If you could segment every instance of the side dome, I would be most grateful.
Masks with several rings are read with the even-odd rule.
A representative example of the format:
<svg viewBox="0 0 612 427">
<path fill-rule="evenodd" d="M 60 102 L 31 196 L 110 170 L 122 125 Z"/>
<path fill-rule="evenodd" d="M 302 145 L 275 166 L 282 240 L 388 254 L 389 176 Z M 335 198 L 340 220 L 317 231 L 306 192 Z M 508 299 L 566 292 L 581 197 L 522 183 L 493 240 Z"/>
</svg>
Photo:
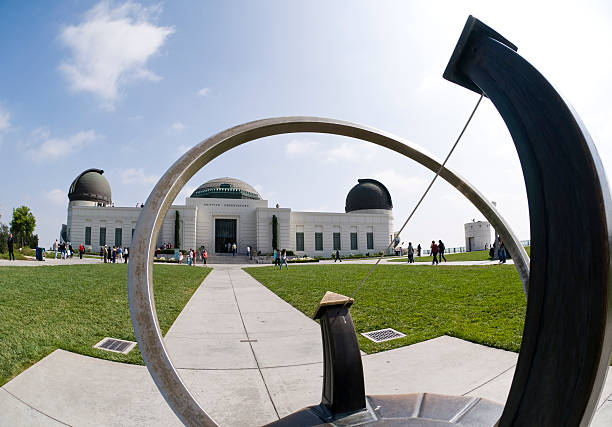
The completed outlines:
<svg viewBox="0 0 612 427">
<path fill-rule="evenodd" d="M 191 194 L 190 198 L 215 198 L 238 199 L 244 199 L 261 200 L 261 197 L 257 191 L 251 186 L 245 182 L 235 178 L 223 177 L 225 178 L 219 178 L 208 181 L 200 186 Z"/>
<path fill-rule="evenodd" d="M 99 202 L 105 204 L 110 204 L 112 200 L 111 188 L 107 179 L 102 175 L 105 171 L 98 169 L 88 169 L 81 173 L 72 183 L 68 193 L 68 197 L 70 201 L 84 201 Z"/>
<path fill-rule="evenodd" d="M 346 198 L 345 213 L 361 210 L 379 209 L 390 210 L 393 208 L 391 197 L 389 191 L 383 184 L 376 180 L 372 179 L 358 179 L 358 184 L 353 187 L 349 192 Z"/>
</svg>

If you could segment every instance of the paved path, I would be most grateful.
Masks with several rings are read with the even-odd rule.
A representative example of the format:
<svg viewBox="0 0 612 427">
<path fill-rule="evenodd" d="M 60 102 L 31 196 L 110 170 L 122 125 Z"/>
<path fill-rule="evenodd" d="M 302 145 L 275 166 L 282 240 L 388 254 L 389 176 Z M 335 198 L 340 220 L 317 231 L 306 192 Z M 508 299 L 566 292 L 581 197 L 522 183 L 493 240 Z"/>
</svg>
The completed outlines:
<svg viewBox="0 0 612 427">
<path fill-rule="evenodd" d="M 261 425 L 320 401 L 322 382 L 322 355 L 319 325 L 294 309 L 235 265 L 215 267 L 190 300 L 165 337 L 165 344 L 181 376 L 200 403 L 219 424 L 229 426 Z M 159 394 L 145 367 L 111 362 L 57 350 L 0 388 L 0 425 L 147 425 L 172 426 L 181 424 Z M 444 336 L 432 340 L 386 352 L 363 356 L 367 394 L 428 392 L 457 395 L 475 395 L 502 403 L 506 399 L 517 357 L 515 353 L 498 350 Z M 609 375 L 594 426 L 612 426 L 612 375 Z"/>
</svg>

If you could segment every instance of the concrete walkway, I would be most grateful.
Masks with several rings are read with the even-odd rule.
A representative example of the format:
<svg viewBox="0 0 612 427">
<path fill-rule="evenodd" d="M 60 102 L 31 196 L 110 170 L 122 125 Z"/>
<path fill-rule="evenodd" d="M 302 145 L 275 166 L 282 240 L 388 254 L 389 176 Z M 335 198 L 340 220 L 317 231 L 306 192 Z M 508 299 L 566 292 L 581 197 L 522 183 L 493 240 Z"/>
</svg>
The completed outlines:
<svg viewBox="0 0 612 427">
<path fill-rule="evenodd" d="M 235 265 L 215 267 L 195 293 L 164 339 L 172 360 L 189 388 L 209 414 L 221 425 L 232 426 L 262 425 L 320 401 L 322 384 L 322 352 L 319 325 L 286 303 Z M 157 390 L 145 367 L 111 362 L 57 350 L 0 388 L 0 425 L 122 425 L 171 426 L 180 424 Z M 498 350 L 444 336 L 432 340 L 386 352 L 363 356 L 367 394 L 382 394 L 424 392 L 478 396 L 499 402 L 505 402 L 518 356 L 514 353 Z M 593 426 L 612 426 L 612 375 L 609 375 Z"/>
</svg>

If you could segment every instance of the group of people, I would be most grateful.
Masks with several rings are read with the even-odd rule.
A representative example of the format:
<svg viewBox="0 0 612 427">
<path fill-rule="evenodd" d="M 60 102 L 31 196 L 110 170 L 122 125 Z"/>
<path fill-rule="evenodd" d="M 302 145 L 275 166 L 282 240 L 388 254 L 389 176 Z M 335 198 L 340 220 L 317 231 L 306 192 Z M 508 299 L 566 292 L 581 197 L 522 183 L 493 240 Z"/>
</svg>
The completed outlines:
<svg viewBox="0 0 612 427">
<path fill-rule="evenodd" d="M 71 243 L 69 242 L 63 242 L 59 243 L 57 239 L 54 243 L 52 248 L 55 254 L 55 259 L 59 258 L 62 259 L 68 259 L 73 258 L 75 252 Z M 79 255 L 79 259 L 82 259 L 85 251 L 85 246 L 81 243 L 79 246 L 78 251 Z"/>
<path fill-rule="evenodd" d="M 234 257 L 237 253 L 237 249 L 238 247 L 236 242 L 233 243 L 227 242 L 225 246 L 227 254 L 231 252 Z"/>
<path fill-rule="evenodd" d="M 273 255 L 273 260 L 275 267 L 277 264 L 282 271 L 282 269 L 283 263 L 286 267 L 287 270 L 288 268 L 287 257 L 287 253 L 286 249 L 282 249 L 281 252 L 274 248 Z"/>
<path fill-rule="evenodd" d="M 447 260 L 444 255 L 446 249 L 444 243 L 439 239 L 437 244 L 433 239 L 430 246 L 431 254 L 433 257 L 432 261 L 432 265 L 436 265 L 443 260 L 447 263 Z M 409 241 L 407 251 L 408 259 L 408 263 L 414 263 L 414 257 L 416 251 L 416 256 L 421 257 L 422 248 L 419 243 L 416 248 L 413 247 L 412 242 Z"/>
<path fill-rule="evenodd" d="M 207 263 L 208 253 L 205 247 L 202 247 L 200 251 L 197 251 L 190 248 L 186 254 L 187 261 L 187 265 L 192 266 L 196 265 L 197 259 L 200 258 L 205 266 Z M 180 250 L 178 253 L 178 263 L 181 264 L 185 258 L 182 252 Z"/>
<path fill-rule="evenodd" d="M 432 243 L 430 247 L 432 256 L 433 256 L 432 263 L 432 265 L 438 265 L 442 260 L 443 259 L 445 263 L 447 261 L 444 255 L 445 249 L 445 245 L 440 239 L 437 244 L 436 244 L 435 240 L 432 240 Z"/>
<path fill-rule="evenodd" d="M 100 249 L 100 255 L 103 259 L 103 263 L 116 263 L 118 258 L 120 263 L 122 259 L 124 263 L 128 263 L 129 253 L 129 247 L 123 247 L 117 246 L 109 247 L 106 245 Z"/>
</svg>

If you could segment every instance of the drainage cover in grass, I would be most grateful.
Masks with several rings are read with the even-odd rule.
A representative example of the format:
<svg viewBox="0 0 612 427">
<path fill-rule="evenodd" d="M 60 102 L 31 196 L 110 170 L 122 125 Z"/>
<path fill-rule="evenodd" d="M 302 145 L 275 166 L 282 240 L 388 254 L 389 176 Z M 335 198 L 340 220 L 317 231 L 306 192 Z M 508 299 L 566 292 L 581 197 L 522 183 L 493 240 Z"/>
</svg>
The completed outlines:
<svg viewBox="0 0 612 427">
<path fill-rule="evenodd" d="M 406 335 L 391 328 L 386 328 L 384 329 L 378 330 L 364 333 L 360 334 L 372 341 L 377 343 L 391 340 L 403 337 Z"/>
<path fill-rule="evenodd" d="M 128 354 L 135 346 L 137 342 L 122 340 L 106 337 L 95 345 L 92 347 L 104 350 L 124 354 Z"/>
</svg>

